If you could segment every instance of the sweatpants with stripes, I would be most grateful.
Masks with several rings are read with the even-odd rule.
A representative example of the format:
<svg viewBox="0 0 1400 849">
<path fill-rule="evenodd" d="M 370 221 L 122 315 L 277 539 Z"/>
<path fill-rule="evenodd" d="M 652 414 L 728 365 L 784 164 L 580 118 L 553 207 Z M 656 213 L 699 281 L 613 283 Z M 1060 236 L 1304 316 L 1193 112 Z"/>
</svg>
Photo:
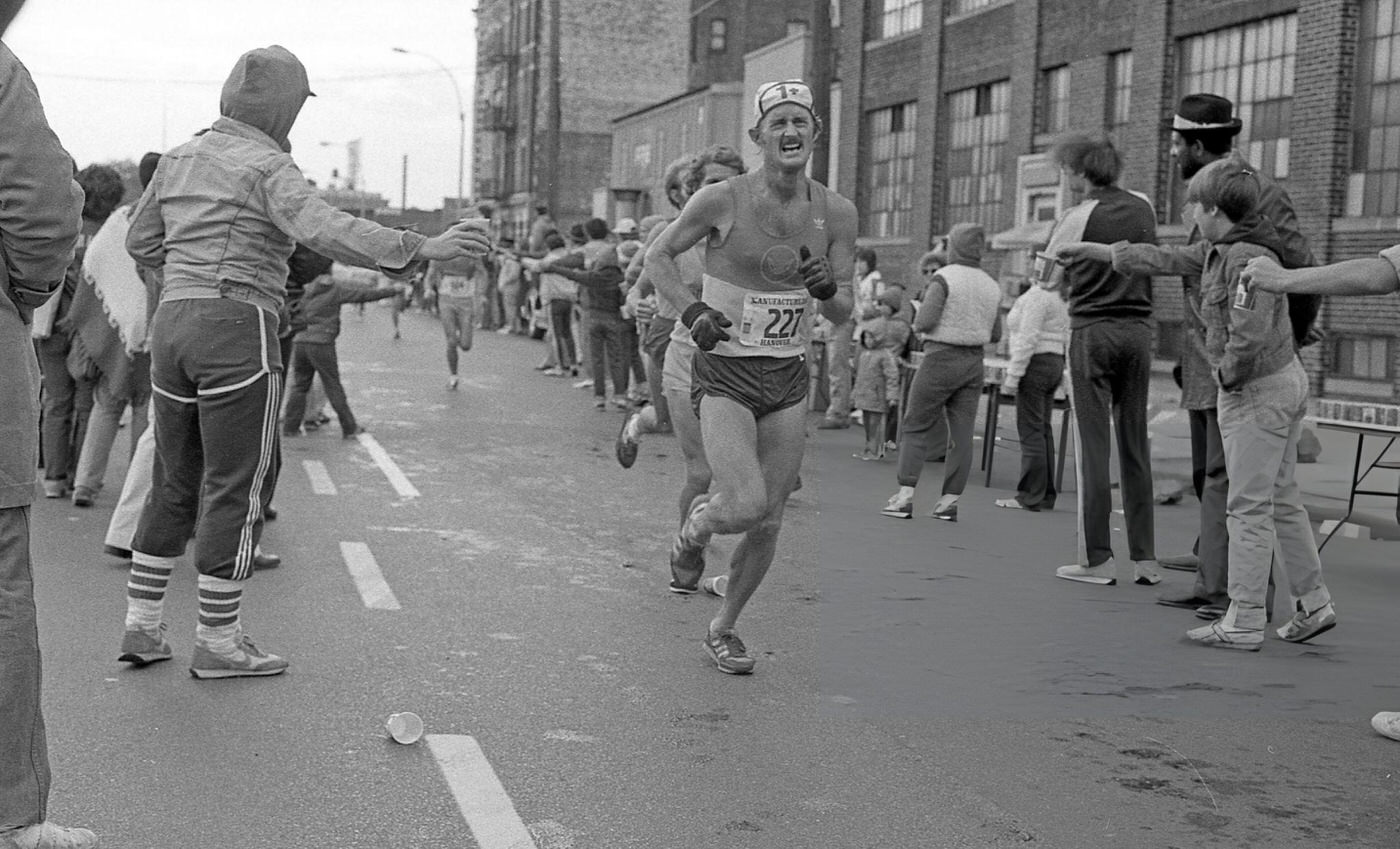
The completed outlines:
<svg viewBox="0 0 1400 849">
<path fill-rule="evenodd" d="M 155 445 L 153 483 L 132 543 L 132 551 L 159 557 L 179 557 L 192 536 L 195 542 L 194 562 L 200 575 L 240 581 L 252 575 L 254 550 L 262 532 L 263 512 L 272 492 L 282 367 L 277 335 L 278 317 L 246 301 L 227 298 L 164 301 L 153 317 L 151 346 Z"/>
</svg>

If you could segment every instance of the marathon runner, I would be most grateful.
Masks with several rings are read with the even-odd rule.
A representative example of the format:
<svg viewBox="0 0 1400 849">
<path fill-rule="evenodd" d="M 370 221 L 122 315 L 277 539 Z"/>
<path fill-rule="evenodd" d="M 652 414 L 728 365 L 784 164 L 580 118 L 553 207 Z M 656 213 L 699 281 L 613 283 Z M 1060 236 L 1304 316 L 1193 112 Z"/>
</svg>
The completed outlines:
<svg viewBox="0 0 1400 849">
<path fill-rule="evenodd" d="M 804 175 L 820 126 L 809 86 L 798 79 L 761 84 L 755 96 L 755 123 L 748 136 L 762 150 L 763 162 L 759 170 L 700 189 L 647 252 L 647 267 L 658 291 L 682 309 L 681 320 L 698 348 L 693 363 L 691 400 L 700 422 L 702 439 L 713 476 L 710 493 L 697 495 L 674 543 L 670 559 L 674 583 L 696 585 L 704 569 L 704 548 L 713 534 L 744 534 L 730 561 L 727 590 L 703 643 L 720 672 L 750 674 L 756 663 L 734 631 L 737 618 L 763 578 L 774 557 L 785 501 L 796 485 L 805 439 L 805 406 L 808 378 L 804 354 L 812 320 L 812 302 L 833 325 L 843 323 L 852 311 L 851 281 L 857 222 L 854 204 Z M 706 239 L 702 298 L 698 300 L 684 282 L 675 258 Z"/>
</svg>

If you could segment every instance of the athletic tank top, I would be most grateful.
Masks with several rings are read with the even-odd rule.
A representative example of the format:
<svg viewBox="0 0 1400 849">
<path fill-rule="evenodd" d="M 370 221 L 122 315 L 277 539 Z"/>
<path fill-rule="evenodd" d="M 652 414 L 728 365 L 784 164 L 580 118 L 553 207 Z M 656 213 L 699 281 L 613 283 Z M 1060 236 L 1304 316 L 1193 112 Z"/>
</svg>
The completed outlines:
<svg viewBox="0 0 1400 849">
<path fill-rule="evenodd" d="M 723 313 L 733 324 L 728 341 L 718 343 L 713 353 L 733 357 L 795 357 L 805 354 L 813 320 L 813 301 L 798 272 L 800 249 L 805 246 L 813 257 L 826 257 L 829 243 L 826 225 L 828 203 L 826 187 L 807 179 L 809 214 L 791 233 L 777 232 L 777 222 L 764 222 L 756 207 L 752 181 L 761 177 L 742 175 L 728 180 L 734 203 L 733 223 L 726 234 L 712 231 L 706 250 L 702 300 Z"/>
</svg>

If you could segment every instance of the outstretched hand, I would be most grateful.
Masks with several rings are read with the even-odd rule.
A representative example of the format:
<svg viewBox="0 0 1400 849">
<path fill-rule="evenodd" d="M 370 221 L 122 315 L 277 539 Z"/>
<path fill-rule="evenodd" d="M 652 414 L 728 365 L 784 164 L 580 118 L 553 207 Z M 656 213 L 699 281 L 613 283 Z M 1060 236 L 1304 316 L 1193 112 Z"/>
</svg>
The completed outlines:
<svg viewBox="0 0 1400 849">
<path fill-rule="evenodd" d="M 440 235 L 428 238 L 420 248 L 417 257 L 421 259 L 434 260 L 448 260 L 466 257 L 481 257 L 488 253 L 492 247 L 488 229 L 489 223 L 487 219 L 464 219 L 455 223 Z"/>
<path fill-rule="evenodd" d="M 1066 264 L 1079 260 L 1111 261 L 1112 257 L 1110 246 L 1100 243 L 1099 242 L 1067 242 L 1056 246 L 1054 253 L 1057 259 Z"/>
</svg>

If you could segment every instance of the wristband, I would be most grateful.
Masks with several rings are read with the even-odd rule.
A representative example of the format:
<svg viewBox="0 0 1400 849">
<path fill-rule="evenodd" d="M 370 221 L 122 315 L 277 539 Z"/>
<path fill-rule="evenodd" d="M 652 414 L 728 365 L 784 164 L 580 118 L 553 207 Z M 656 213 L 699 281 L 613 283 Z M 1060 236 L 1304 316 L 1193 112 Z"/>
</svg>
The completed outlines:
<svg viewBox="0 0 1400 849">
<path fill-rule="evenodd" d="M 685 309 L 681 315 L 681 322 L 687 328 L 691 328 L 696 319 L 702 314 L 713 309 L 703 301 L 698 301 Z"/>
</svg>

